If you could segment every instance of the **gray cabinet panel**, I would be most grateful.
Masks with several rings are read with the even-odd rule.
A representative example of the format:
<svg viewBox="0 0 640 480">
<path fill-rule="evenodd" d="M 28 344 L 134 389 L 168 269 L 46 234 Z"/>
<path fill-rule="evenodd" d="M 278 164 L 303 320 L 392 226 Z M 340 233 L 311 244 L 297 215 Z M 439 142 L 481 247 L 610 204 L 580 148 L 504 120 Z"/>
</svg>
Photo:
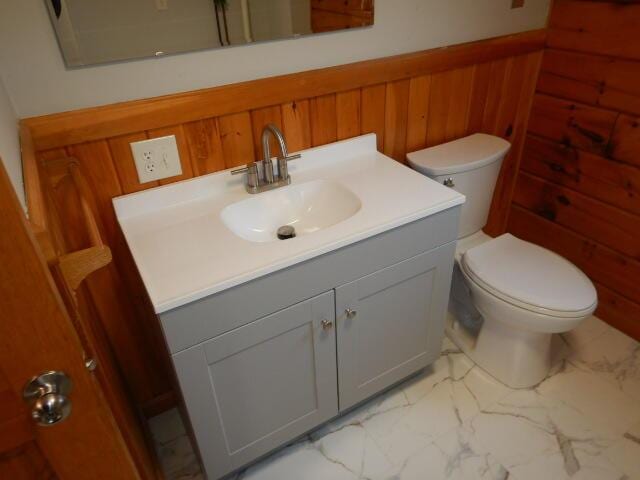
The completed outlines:
<svg viewBox="0 0 640 480">
<path fill-rule="evenodd" d="M 456 240 L 460 206 L 444 211 L 293 266 L 224 291 L 161 314 L 160 318 L 168 347 L 174 353 L 253 321 L 265 315 L 275 312 L 295 303 L 314 296 L 419 254 Z"/>
<path fill-rule="evenodd" d="M 336 308 L 340 406 L 341 412 L 429 364 L 437 357 L 444 330 L 444 321 L 452 268 L 455 243 L 450 243 L 354 281 L 336 289 Z M 356 310 L 356 315 L 351 318 L 345 313 L 347 309 Z"/>
<path fill-rule="evenodd" d="M 323 329 L 322 321 L 334 322 L 334 295 L 331 291 L 268 316 L 172 356 L 174 361 L 186 405 L 208 475 L 212 478 L 217 478 L 239 467 L 338 414 L 335 339 L 335 328 Z"/>
</svg>

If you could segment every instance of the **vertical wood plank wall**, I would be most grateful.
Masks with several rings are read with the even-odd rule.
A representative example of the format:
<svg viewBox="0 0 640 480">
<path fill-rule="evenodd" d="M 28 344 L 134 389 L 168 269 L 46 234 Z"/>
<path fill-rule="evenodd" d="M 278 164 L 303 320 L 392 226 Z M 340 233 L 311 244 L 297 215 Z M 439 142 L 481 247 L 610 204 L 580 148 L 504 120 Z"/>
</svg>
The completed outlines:
<svg viewBox="0 0 640 480">
<path fill-rule="evenodd" d="M 139 404 L 151 414 L 171 403 L 171 379 L 158 323 L 117 224 L 111 202 L 113 197 L 244 164 L 260 157 L 260 133 L 264 125 L 272 122 L 283 129 L 291 152 L 371 132 L 376 132 L 379 150 L 404 163 L 405 153 L 477 132 L 491 133 L 509 139 L 514 145 L 499 182 L 487 231 L 494 234 L 504 232 L 543 47 L 545 32 L 537 31 L 458 46 L 354 64 L 172 96 L 23 120 L 23 124 L 32 134 L 50 208 L 61 224 L 65 243 L 70 249 L 84 248 L 88 240 L 78 213 L 78 195 L 58 171 L 61 157 L 74 157 L 92 191 L 105 242 L 113 249 L 114 266 L 88 279 L 88 289 L 123 371 Z M 177 136 L 183 175 L 158 182 L 139 184 L 129 145 L 132 141 L 172 134 Z"/>
<path fill-rule="evenodd" d="M 516 235 L 554 250 L 577 264 L 597 285 L 600 304 L 597 314 L 606 321 L 640 340 L 640 4 L 636 2 L 600 2 L 580 0 L 556 0 L 551 15 L 547 42 L 534 101 L 508 227 Z"/>
</svg>

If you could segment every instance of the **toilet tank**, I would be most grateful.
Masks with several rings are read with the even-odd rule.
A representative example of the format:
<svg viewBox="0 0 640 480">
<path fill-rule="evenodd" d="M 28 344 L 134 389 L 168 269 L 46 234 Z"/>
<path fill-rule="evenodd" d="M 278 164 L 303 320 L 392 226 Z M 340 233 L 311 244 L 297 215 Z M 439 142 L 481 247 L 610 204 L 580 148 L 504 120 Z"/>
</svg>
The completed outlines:
<svg viewBox="0 0 640 480">
<path fill-rule="evenodd" d="M 510 147 L 510 143 L 503 139 L 495 136 L 478 133 L 461 139 L 407 154 L 407 159 L 412 168 L 437 181 L 452 188 L 466 196 L 466 202 L 462 207 L 458 238 L 462 238 L 473 234 L 481 230 L 486 224 L 496 183 L 500 170 L 502 162 Z"/>
</svg>

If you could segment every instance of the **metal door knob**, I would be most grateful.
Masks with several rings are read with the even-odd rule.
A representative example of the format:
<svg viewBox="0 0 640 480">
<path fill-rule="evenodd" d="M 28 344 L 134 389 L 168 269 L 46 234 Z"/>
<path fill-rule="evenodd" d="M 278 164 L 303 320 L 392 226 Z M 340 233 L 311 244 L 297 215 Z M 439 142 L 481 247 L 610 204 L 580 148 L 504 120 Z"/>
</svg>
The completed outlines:
<svg viewBox="0 0 640 480">
<path fill-rule="evenodd" d="M 357 311 L 353 309 L 349 308 L 348 307 L 345 311 L 346 317 L 349 319 L 353 319 L 357 315 Z"/>
<path fill-rule="evenodd" d="M 68 396 L 72 389 L 72 384 L 71 380 L 64 372 L 50 371 L 33 378 L 25 387 L 23 393 L 23 397 L 30 405 L 32 409 L 31 414 L 33 419 L 40 425 L 47 426 L 55 424 L 68 418 L 71 412 L 71 402 Z"/>
<path fill-rule="evenodd" d="M 328 320 L 322 320 L 321 324 L 324 331 L 329 330 L 333 327 L 333 322 Z"/>
</svg>

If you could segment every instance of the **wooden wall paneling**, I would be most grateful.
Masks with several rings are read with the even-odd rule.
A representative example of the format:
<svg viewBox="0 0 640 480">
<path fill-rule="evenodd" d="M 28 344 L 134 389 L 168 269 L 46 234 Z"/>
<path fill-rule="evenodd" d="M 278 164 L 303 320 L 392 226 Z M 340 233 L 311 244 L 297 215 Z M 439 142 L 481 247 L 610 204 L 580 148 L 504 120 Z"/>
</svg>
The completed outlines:
<svg viewBox="0 0 640 480">
<path fill-rule="evenodd" d="M 508 228 L 512 233 L 556 251 L 578 265 L 595 282 L 600 298 L 600 306 L 596 313 L 604 320 L 640 339 L 640 301 L 634 277 L 638 278 L 640 207 L 638 192 L 640 181 L 640 141 L 638 116 L 640 112 L 640 6 L 639 2 L 556 0 L 552 7 L 549 33 L 527 135 L 525 139 L 518 184 L 511 208 Z"/>
<path fill-rule="evenodd" d="M 541 94 L 536 94 L 533 104 L 529 126 L 529 131 L 534 134 L 588 151 L 602 155 L 606 154 L 608 144 L 618 113 Z"/>
<path fill-rule="evenodd" d="M 337 115 L 336 108 L 336 94 L 331 94 L 313 98 L 310 101 L 310 117 L 312 145 L 317 146 L 335 142 L 337 139 L 337 130 L 336 119 Z"/>
<path fill-rule="evenodd" d="M 640 303 L 640 284 L 637 280 L 640 276 L 640 262 L 631 259 L 607 247 L 601 245 L 587 238 L 518 206 L 513 204 L 509 218 L 509 231 L 519 237 L 547 248 L 558 253 L 573 262 L 580 268 L 593 280 L 617 292 L 637 304 Z"/>
<path fill-rule="evenodd" d="M 541 53 L 537 52 L 520 57 L 513 63 L 515 68 L 510 71 L 509 82 L 498 112 L 495 127 L 500 135 L 511 142 L 511 148 L 503 162 L 500 175 L 495 188 L 489 217 L 484 229 L 489 235 L 496 236 L 502 234 L 507 230 L 509 209 L 513 196 L 519 169 L 535 88 L 541 60 Z"/>
<path fill-rule="evenodd" d="M 487 101 L 488 92 L 491 79 L 491 63 L 474 64 L 473 79 L 468 118 L 467 130 L 469 134 L 481 132 L 482 128 L 484 112 Z"/>
<path fill-rule="evenodd" d="M 591 54 L 550 49 L 545 52 L 538 90 L 543 93 L 592 105 L 604 107 L 618 111 L 640 115 L 640 61 L 632 61 Z"/>
<path fill-rule="evenodd" d="M 184 131 L 189 149 L 193 173 L 194 176 L 204 175 L 225 169 L 224 157 L 221 143 L 218 119 L 214 118 L 210 118 L 184 124 Z"/>
<path fill-rule="evenodd" d="M 473 67 L 466 67 L 452 71 L 451 85 L 452 91 L 449 103 L 449 110 L 446 123 L 445 132 L 445 140 L 450 141 L 466 136 L 469 114 L 474 71 Z"/>
<path fill-rule="evenodd" d="M 526 140 L 522 159 L 521 170 L 530 173 L 547 180 L 567 187 L 591 197 L 633 213 L 640 216 L 640 169 L 625 165 L 621 163 L 567 146 L 537 137 L 529 135 Z"/>
<path fill-rule="evenodd" d="M 377 138 L 377 146 L 379 151 L 382 152 L 384 147 L 385 117 L 386 113 L 386 84 L 369 86 L 362 89 L 361 98 L 361 134 L 371 133 L 375 133 Z"/>
<path fill-rule="evenodd" d="M 406 146 L 408 115 L 409 87 L 410 81 L 407 79 L 393 82 L 388 84 L 386 90 L 384 144 L 383 150 L 385 154 L 403 163 L 406 163 Z"/>
<path fill-rule="evenodd" d="M 281 106 L 282 110 L 282 114 L 283 132 L 285 136 L 289 150 L 294 152 L 306 149 L 312 147 L 311 136 L 310 113 L 309 100 L 305 99 L 286 103 Z"/>
<path fill-rule="evenodd" d="M 621 114 L 616 121 L 610 144 L 607 149 L 607 153 L 616 160 L 631 165 L 640 166 L 640 118 L 630 116 Z"/>
<path fill-rule="evenodd" d="M 304 98 L 308 98 L 350 90 L 461 67 L 540 50 L 544 45 L 546 34 L 545 29 L 528 32 L 442 48 L 281 76 L 239 83 L 231 85 L 161 97 L 32 118 L 23 121 L 31 131 L 36 149 L 42 150 L 100 139 L 118 136 L 285 103 Z"/>
<path fill-rule="evenodd" d="M 262 139 L 262 133 L 265 126 L 269 124 L 273 124 L 277 127 L 282 130 L 282 120 L 281 107 L 279 106 L 271 106 L 251 111 L 251 119 L 253 136 L 254 152 L 256 156 L 256 160 L 261 159 L 263 154 Z M 273 157 L 279 154 L 279 147 L 275 138 L 272 135 L 269 142 L 271 155 Z"/>
<path fill-rule="evenodd" d="M 340 92 L 336 94 L 336 117 L 337 139 L 341 140 L 354 137 L 360 135 L 361 115 L 361 89 L 357 89 L 344 92 Z"/>
<path fill-rule="evenodd" d="M 547 42 L 550 47 L 571 50 L 582 51 L 625 58 L 640 59 L 640 39 L 637 20 L 640 16 L 640 4 L 633 2 L 601 2 L 577 0 L 557 0 L 553 6 L 549 21 L 549 29 Z"/>
<path fill-rule="evenodd" d="M 429 114 L 427 128 L 426 146 L 431 146 L 440 144 L 446 141 L 446 132 L 447 118 L 449 114 L 449 109 L 450 99 L 453 94 L 452 85 L 454 71 L 446 71 L 432 75 L 429 104 Z"/>
<path fill-rule="evenodd" d="M 429 115 L 429 106 L 431 86 L 431 75 L 425 75 L 417 77 L 410 78 L 409 91 L 407 128 L 406 141 L 406 151 L 409 152 L 417 151 L 426 147 L 427 130 L 427 126 Z"/>
<path fill-rule="evenodd" d="M 235 113 L 237 114 L 227 115 L 219 118 L 220 134 L 226 169 L 246 164 L 256 160 L 259 153 L 255 152 L 254 148 L 251 118 L 249 112 Z"/>
<path fill-rule="evenodd" d="M 640 61 L 626 61 L 617 59 L 608 66 L 605 76 L 605 83 L 599 100 L 599 104 L 605 107 L 636 115 L 640 115 Z"/>
<path fill-rule="evenodd" d="M 136 399 L 139 407 L 147 417 L 160 413 L 176 405 L 177 399 L 174 394 L 174 381 L 173 370 L 164 340 L 162 330 L 123 234 L 118 225 L 118 236 L 115 244 L 111 248 L 113 255 L 113 265 L 122 284 L 114 287 L 115 291 L 123 288 L 129 303 L 122 303 L 127 310 L 127 314 L 133 317 L 140 335 L 138 339 L 142 344 L 139 361 L 151 366 L 151 371 L 147 370 L 146 385 L 146 392 L 151 392 L 147 397 L 137 396 Z M 124 368 L 137 369 L 137 363 Z"/>
<path fill-rule="evenodd" d="M 111 155 L 108 143 L 103 140 L 69 146 L 66 151 L 70 156 L 76 159 L 83 176 L 91 189 L 96 203 L 96 210 L 93 214 L 100 218 L 105 242 L 109 245 L 116 244 L 117 227 L 115 214 L 112 203 L 113 198 L 123 193 Z"/>
<path fill-rule="evenodd" d="M 123 193 L 132 193 L 138 191 L 144 190 L 158 186 L 159 182 L 155 181 L 147 182 L 142 185 L 139 181 L 138 176 L 130 146 L 130 143 L 147 139 L 146 133 L 140 132 L 107 139 L 113 161 L 120 183 Z"/>
<path fill-rule="evenodd" d="M 540 92 L 593 105 L 597 105 L 602 90 L 606 88 L 605 79 L 606 72 L 613 61 L 611 58 L 561 50 L 548 49 L 545 52 L 541 68 L 539 83 L 537 89 Z"/>
<path fill-rule="evenodd" d="M 62 224 L 61 232 L 66 253 L 86 248 L 91 244 L 89 234 L 87 230 L 83 212 L 79 207 L 81 199 L 72 179 L 68 174 L 69 158 L 65 156 L 51 160 L 47 160 L 43 165 L 47 183 L 46 187 L 47 195 L 53 202 L 52 208 L 57 211 Z"/>
<path fill-rule="evenodd" d="M 173 177 L 162 179 L 157 182 L 161 185 L 164 185 L 183 180 L 188 179 L 193 177 L 193 173 L 192 164 L 190 156 L 190 150 L 183 125 L 177 125 L 150 130 L 146 133 L 149 139 L 173 135 L 175 136 L 182 170 L 182 174 Z"/>
<path fill-rule="evenodd" d="M 565 187 L 544 180 L 527 173 L 520 173 L 513 201 L 516 204 L 569 229 L 632 258 L 640 259 L 640 217 L 611 206 Z"/>
<path fill-rule="evenodd" d="M 495 61 L 491 63 L 489 87 L 487 94 L 486 106 L 483 114 L 482 131 L 489 134 L 497 134 L 497 127 L 498 117 L 504 89 L 513 64 L 512 58 L 508 58 Z"/>
<path fill-rule="evenodd" d="M 532 71 L 528 67 L 530 59 L 527 55 L 509 58 L 510 67 L 507 70 L 507 75 L 505 79 L 504 88 L 501 95 L 501 99 L 498 105 L 498 109 L 494 126 L 494 134 L 512 142 L 516 125 L 515 124 L 519 109 L 521 106 L 520 101 L 525 83 L 528 78 L 532 90 L 531 95 L 535 87 L 536 81 L 535 70 L 531 76 Z"/>
</svg>

